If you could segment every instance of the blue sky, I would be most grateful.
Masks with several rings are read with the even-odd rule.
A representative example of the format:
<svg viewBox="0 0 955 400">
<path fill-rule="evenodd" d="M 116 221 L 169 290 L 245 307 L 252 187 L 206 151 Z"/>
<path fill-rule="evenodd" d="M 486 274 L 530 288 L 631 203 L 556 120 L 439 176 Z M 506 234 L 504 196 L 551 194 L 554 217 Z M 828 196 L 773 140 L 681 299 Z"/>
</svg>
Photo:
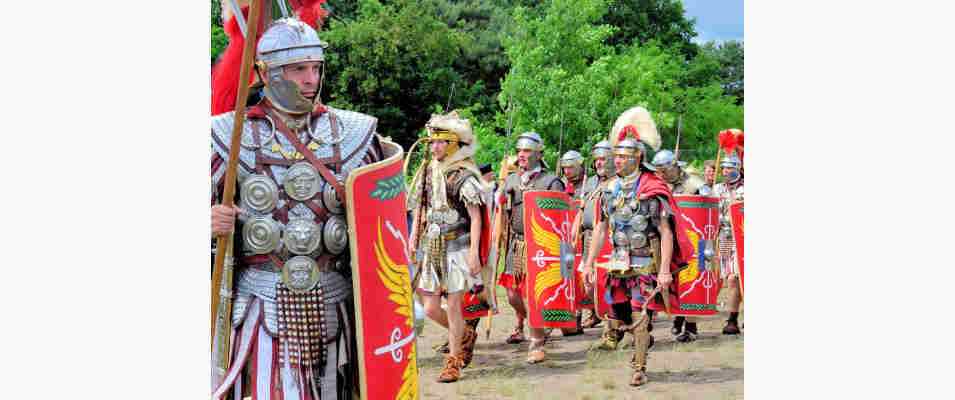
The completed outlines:
<svg viewBox="0 0 955 400">
<path fill-rule="evenodd" d="M 701 43 L 711 40 L 723 41 L 728 40 L 743 40 L 744 35 L 743 18 L 743 0 L 683 0 L 686 16 L 696 18 L 696 29 L 698 36 L 694 38 L 694 42 Z"/>
</svg>

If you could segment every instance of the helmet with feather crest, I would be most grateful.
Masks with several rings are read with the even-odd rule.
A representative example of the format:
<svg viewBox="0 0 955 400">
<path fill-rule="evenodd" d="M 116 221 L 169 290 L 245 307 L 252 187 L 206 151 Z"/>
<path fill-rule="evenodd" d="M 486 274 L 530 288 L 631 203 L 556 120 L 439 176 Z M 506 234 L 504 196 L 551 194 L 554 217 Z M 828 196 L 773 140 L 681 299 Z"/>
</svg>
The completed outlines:
<svg viewBox="0 0 955 400">
<path fill-rule="evenodd" d="M 637 106 L 627 110 L 619 116 L 614 124 L 609 137 L 614 155 L 628 157 L 629 161 L 616 173 L 620 176 L 631 176 L 641 168 L 650 171 L 656 171 L 650 162 L 651 150 L 656 152 L 660 148 L 662 141 L 654 122 L 649 113 L 645 108 Z M 639 167 L 637 157 L 640 158 Z"/>
</svg>

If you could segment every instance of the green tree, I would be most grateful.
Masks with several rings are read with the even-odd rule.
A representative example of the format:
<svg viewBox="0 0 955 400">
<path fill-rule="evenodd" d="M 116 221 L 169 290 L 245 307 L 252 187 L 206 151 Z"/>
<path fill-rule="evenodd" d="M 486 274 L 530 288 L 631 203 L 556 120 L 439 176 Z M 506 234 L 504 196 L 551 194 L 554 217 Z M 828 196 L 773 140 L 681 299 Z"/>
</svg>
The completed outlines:
<svg viewBox="0 0 955 400">
<path fill-rule="evenodd" d="M 210 50 L 212 63 L 215 63 L 216 60 L 228 45 L 228 38 L 222 26 L 221 17 L 221 5 L 219 0 L 211 0 L 211 46 Z"/>
<path fill-rule="evenodd" d="M 599 23 L 608 24 L 617 28 L 612 36 L 608 40 L 608 44 L 619 47 L 625 47 L 635 43 L 646 44 L 652 41 L 657 41 L 659 45 L 675 51 L 688 59 L 694 58 L 698 51 L 698 46 L 691 41 L 697 34 L 695 30 L 695 20 L 686 18 L 682 2 L 678 0 L 613 0 L 608 2 L 608 10 Z"/>
<path fill-rule="evenodd" d="M 468 83 L 454 67 L 454 61 L 461 56 L 464 39 L 462 34 L 451 29 L 443 22 L 435 18 L 433 8 L 425 7 L 423 3 L 408 0 L 385 3 L 375 0 L 362 0 L 353 19 L 333 20 L 322 36 L 331 44 L 326 53 L 327 66 L 325 84 L 326 99 L 330 105 L 360 111 L 378 117 L 378 131 L 408 148 L 432 113 L 447 107 L 453 86 L 455 104 L 471 104 L 478 94 L 486 90 L 481 83 Z"/>
<path fill-rule="evenodd" d="M 711 150 L 715 154 L 715 135 L 718 130 L 742 124 L 742 109 L 733 103 L 733 98 L 723 95 L 719 83 L 713 82 L 697 86 L 686 86 L 687 64 L 679 50 L 660 47 L 656 40 L 646 44 L 635 43 L 624 47 L 616 47 L 609 42 L 617 29 L 601 22 L 606 14 L 608 0 L 553 0 L 538 17 L 524 8 L 517 8 L 515 15 L 515 32 L 502 43 L 511 62 L 511 68 L 505 79 L 499 99 L 500 104 L 511 103 L 515 132 L 533 130 L 541 134 L 547 144 L 545 158 L 552 166 L 560 151 L 589 148 L 593 144 L 608 137 L 610 129 L 617 116 L 629 107 L 640 105 L 650 110 L 664 140 L 664 148 L 675 146 L 677 118 L 682 115 L 681 153 L 690 155 L 695 152 L 705 159 Z M 495 134 L 500 134 L 506 118 L 500 114 L 492 121 Z M 502 141 L 511 146 L 515 134 Z"/>
<path fill-rule="evenodd" d="M 736 97 L 741 106 L 744 102 L 744 49 L 743 42 L 739 41 L 727 41 L 720 43 L 710 41 L 702 46 L 702 53 L 713 60 L 718 65 L 718 69 L 716 73 L 717 79 L 723 88 L 725 93 Z"/>
</svg>

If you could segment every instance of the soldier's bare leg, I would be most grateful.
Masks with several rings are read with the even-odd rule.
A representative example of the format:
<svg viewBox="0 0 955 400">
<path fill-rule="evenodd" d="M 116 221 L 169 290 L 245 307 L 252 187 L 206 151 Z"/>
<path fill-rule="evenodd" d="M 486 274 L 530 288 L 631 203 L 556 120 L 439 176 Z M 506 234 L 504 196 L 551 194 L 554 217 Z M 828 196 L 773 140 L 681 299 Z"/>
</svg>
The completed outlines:
<svg viewBox="0 0 955 400">
<path fill-rule="evenodd" d="M 461 376 L 461 370 L 464 366 L 462 350 L 462 340 L 465 327 L 465 323 L 461 311 L 461 307 L 463 291 L 452 293 L 447 294 L 447 317 L 449 324 L 449 333 L 450 353 L 445 360 L 445 366 L 438 377 L 437 381 L 446 383 L 458 381 Z"/>
<path fill-rule="evenodd" d="M 728 300 L 726 309 L 730 314 L 729 318 L 721 333 L 728 335 L 739 334 L 740 330 L 738 326 L 738 321 L 739 307 L 742 299 L 739 290 L 738 275 L 734 274 L 728 277 L 727 280 Z"/>
<path fill-rule="evenodd" d="M 462 292 L 449 293 L 447 299 L 447 307 L 449 311 L 446 313 L 450 327 L 449 330 L 449 339 L 451 354 L 460 357 L 462 348 L 461 343 L 465 327 L 463 316 L 461 312 Z"/>
<path fill-rule="evenodd" d="M 530 328 L 531 343 L 529 347 L 529 353 L 526 361 L 529 363 L 537 363 L 546 360 L 546 355 L 544 351 L 544 345 L 546 341 L 546 330 L 543 328 Z"/>
<path fill-rule="evenodd" d="M 516 344 L 524 341 L 523 331 L 524 325 L 524 320 L 526 317 L 526 309 L 524 305 L 523 298 L 519 291 L 508 289 L 507 292 L 509 303 L 515 311 L 517 323 L 516 321 L 515 330 L 506 342 L 510 344 Z"/>
<path fill-rule="evenodd" d="M 423 294 L 421 297 L 425 312 L 428 317 L 446 329 L 449 327 L 447 313 L 441 306 L 441 297 L 438 295 L 429 295 Z"/>
<path fill-rule="evenodd" d="M 647 382 L 646 369 L 648 350 L 652 340 L 649 330 L 649 323 L 652 317 L 648 315 L 642 318 L 640 313 L 635 311 L 631 316 L 632 321 L 640 321 L 633 326 L 631 332 L 634 337 L 634 353 L 631 362 L 631 366 L 634 370 L 634 374 L 630 383 L 631 386 L 641 386 Z"/>
</svg>

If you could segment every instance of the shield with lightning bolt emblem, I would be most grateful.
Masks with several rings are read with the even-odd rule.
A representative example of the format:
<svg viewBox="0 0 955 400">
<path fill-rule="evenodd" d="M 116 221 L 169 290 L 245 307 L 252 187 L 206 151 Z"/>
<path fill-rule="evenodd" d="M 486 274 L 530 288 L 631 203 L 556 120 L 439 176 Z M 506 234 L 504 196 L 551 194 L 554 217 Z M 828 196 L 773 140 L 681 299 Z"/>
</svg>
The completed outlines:
<svg viewBox="0 0 955 400">
<path fill-rule="evenodd" d="M 404 182 L 402 174 L 402 149 L 394 143 L 383 140 L 382 146 L 387 159 L 357 169 L 351 172 L 346 182 L 348 229 L 355 303 L 355 313 L 360 392 L 362 399 L 418 399 L 418 390 L 412 292 L 408 265 L 406 208 Z"/>
<path fill-rule="evenodd" d="M 587 293 L 584 284 L 584 277 L 581 270 L 583 261 L 589 249 L 583 248 L 584 244 L 580 232 L 578 232 L 577 242 L 575 244 L 575 258 L 573 263 L 573 267 L 575 280 L 575 296 L 578 309 L 594 309 L 593 296 Z M 583 212 L 583 200 L 572 200 L 575 206 L 571 209 L 569 217 L 571 221 L 575 220 L 578 214 Z"/>
<path fill-rule="evenodd" d="M 687 266 L 679 271 L 674 277 L 677 283 L 678 300 L 672 309 L 675 315 L 712 315 L 717 313 L 717 298 L 721 285 L 719 269 L 716 256 L 715 241 L 719 226 L 719 199 L 715 197 L 692 195 L 673 195 L 679 211 L 675 217 L 683 221 L 675 225 L 682 228 L 692 244 L 692 255 Z"/>
<path fill-rule="evenodd" d="M 744 290 L 744 209 L 742 200 L 734 203 L 730 207 L 730 212 L 732 231 L 736 247 L 736 256 L 739 279 L 740 295 L 743 296 Z"/>
<path fill-rule="evenodd" d="M 570 218 L 571 200 L 566 193 L 550 191 L 528 191 L 523 194 L 524 206 L 524 223 L 526 246 L 526 280 L 524 296 L 528 311 L 528 319 L 531 327 L 540 328 L 550 327 L 557 328 L 572 328 L 576 326 L 576 303 L 575 279 L 573 271 L 575 252 L 570 242 L 571 222 Z"/>
</svg>

